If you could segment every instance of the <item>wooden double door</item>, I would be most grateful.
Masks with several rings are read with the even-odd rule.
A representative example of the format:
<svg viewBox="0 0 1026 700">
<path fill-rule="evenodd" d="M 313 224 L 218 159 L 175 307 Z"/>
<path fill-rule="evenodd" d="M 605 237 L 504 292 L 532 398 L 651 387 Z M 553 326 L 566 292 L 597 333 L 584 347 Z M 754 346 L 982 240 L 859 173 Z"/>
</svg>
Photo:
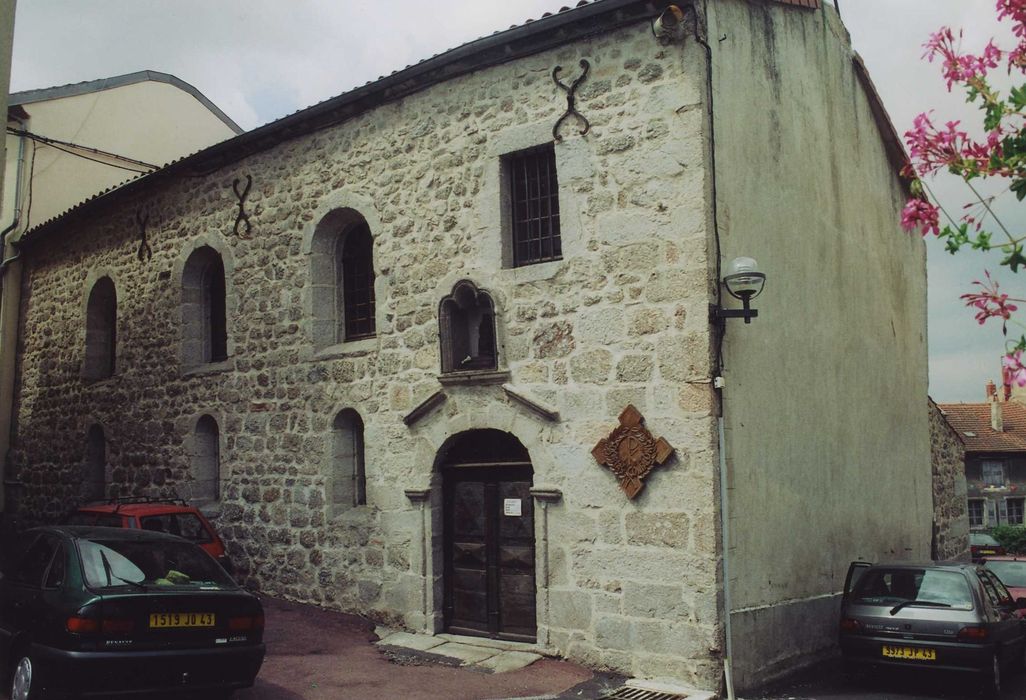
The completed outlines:
<svg viewBox="0 0 1026 700">
<path fill-rule="evenodd" d="M 445 620 L 447 630 L 453 633 L 532 642 L 536 640 L 536 594 L 533 501 L 531 495 L 532 471 L 530 466 L 489 465 L 485 466 L 451 466 L 444 471 L 445 541 Z"/>
</svg>

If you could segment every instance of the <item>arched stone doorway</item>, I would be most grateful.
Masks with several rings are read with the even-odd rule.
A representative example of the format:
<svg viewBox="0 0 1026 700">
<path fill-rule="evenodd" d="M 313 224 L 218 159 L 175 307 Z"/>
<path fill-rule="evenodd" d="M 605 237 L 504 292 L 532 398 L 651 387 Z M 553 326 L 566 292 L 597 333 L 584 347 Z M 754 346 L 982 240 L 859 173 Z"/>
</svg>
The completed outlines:
<svg viewBox="0 0 1026 700">
<path fill-rule="evenodd" d="M 531 494 L 533 471 L 528 451 L 514 435 L 499 430 L 483 429 L 464 432 L 452 438 L 440 452 L 438 463 L 442 472 L 444 527 L 444 623 L 446 630 L 453 633 L 529 642 L 536 641 L 536 601 L 534 512 Z"/>
</svg>

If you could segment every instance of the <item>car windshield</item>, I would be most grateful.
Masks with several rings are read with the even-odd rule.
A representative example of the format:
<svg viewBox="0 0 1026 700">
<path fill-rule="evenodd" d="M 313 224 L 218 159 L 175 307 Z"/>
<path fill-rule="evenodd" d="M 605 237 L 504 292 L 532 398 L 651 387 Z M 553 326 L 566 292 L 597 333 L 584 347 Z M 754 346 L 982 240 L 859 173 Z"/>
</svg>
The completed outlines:
<svg viewBox="0 0 1026 700">
<path fill-rule="evenodd" d="M 233 582 L 208 554 L 193 544 L 182 541 L 140 541 L 92 539 L 77 542 L 87 585 L 92 588 L 122 587 L 126 586 L 157 587 L 234 586 Z"/>
<path fill-rule="evenodd" d="M 1000 546 L 997 540 L 995 540 L 992 536 L 979 533 L 974 533 L 970 535 L 970 542 L 972 545 L 987 546 Z"/>
<path fill-rule="evenodd" d="M 1026 588 L 1026 561 L 1012 561 L 992 560 L 985 563 L 986 568 L 992 571 L 1006 587 Z"/>
<path fill-rule="evenodd" d="M 968 610 L 973 608 L 971 592 L 964 576 L 958 572 L 923 569 L 899 569 L 877 568 L 868 571 L 861 577 L 853 593 L 853 602 L 870 605 L 931 604 L 963 610 Z"/>
</svg>

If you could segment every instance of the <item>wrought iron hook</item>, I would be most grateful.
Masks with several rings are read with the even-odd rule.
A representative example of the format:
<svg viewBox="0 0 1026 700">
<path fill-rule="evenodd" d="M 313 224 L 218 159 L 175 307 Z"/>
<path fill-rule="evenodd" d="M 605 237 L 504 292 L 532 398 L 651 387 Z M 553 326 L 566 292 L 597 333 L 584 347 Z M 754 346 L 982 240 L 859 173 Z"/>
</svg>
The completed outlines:
<svg viewBox="0 0 1026 700">
<path fill-rule="evenodd" d="M 148 242 L 146 229 L 150 216 L 148 211 L 144 218 L 141 214 L 142 210 L 138 210 L 135 216 L 136 222 L 139 228 L 140 236 L 140 244 L 137 252 L 137 256 L 140 261 L 147 261 L 151 259 L 153 254 L 152 250 Z"/>
<path fill-rule="evenodd" d="M 252 176 L 247 174 L 246 177 L 246 185 L 240 193 L 239 188 L 240 179 L 236 178 L 233 182 L 232 188 L 238 200 L 238 206 L 239 210 L 233 228 L 235 235 L 241 239 L 249 239 L 252 227 L 247 214 L 244 208 L 245 200 L 249 193 L 252 185 Z M 241 223 L 245 223 L 245 235 L 240 233 Z"/>
<path fill-rule="evenodd" d="M 577 117 L 583 124 L 579 135 L 585 135 L 590 129 L 590 122 L 575 108 L 576 91 L 578 87 L 587 77 L 591 64 L 585 59 L 581 59 L 579 64 L 583 72 L 568 86 L 558 78 L 563 66 L 557 66 L 553 69 L 552 77 L 557 86 L 564 90 L 567 94 L 567 110 L 557 121 L 554 126 L 552 132 L 554 140 L 558 142 L 563 139 L 558 132 L 561 125 L 571 115 Z"/>
</svg>

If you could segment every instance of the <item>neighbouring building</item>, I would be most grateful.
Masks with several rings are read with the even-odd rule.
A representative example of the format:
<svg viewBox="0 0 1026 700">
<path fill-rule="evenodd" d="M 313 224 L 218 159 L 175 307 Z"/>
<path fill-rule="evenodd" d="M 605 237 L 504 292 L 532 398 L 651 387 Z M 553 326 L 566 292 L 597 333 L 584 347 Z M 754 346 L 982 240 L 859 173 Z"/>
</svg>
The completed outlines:
<svg viewBox="0 0 1026 700">
<path fill-rule="evenodd" d="M 985 403 L 947 403 L 938 405 L 965 445 L 964 469 L 967 486 L 967 510 L 970 529 L 974 531 L 987 530 L 998 525 L 1026 525 L 1026 407 L 1024 394 L 1005 385 L 1000 395 L 993 383 L 987 383 Z"/>
<path fill-rule="evenodd" d="M 27 521 L 51 520 L 88 494 L 178 493 L 215 515 L 243 581 L 266 593 L 361 613 L 407 629 L 531 640 L 574 661 L 638 676 L 670 676 L 707 689 L 718 688 L 729 655 L 738 687 L 750 687 L 832 651 L 839 594 L 851 559 L 929 558 L 933 509 L 926 362 L 925 252 L 921 239 L 900 232 L 905 154 L 835 10 L 814 0 L 598 1 L 496 33 L 194 154 L 36 226 L 23 236 L 19 369 L 8 503 Z M 754 257 L 768 276 L 755 319 L 722 318 L 717 309 L 739 310 L 720 283 L 735 257 Z"/>
<path fill-rule="evenodd" d="M 0 204 L 0 246 L 3 280 L 0 295 L 0 454 L 8 454 L 14 385 L 14 369 L 22 270 L 18 243 L 27 230 L 112 187 L 206 147 L 242 133 L 242 129 L 194 87 L 167 73 L 141 71 L 121 76 L 10 94 L 7 107 L 6 156 Z M 13 2 L 6 2 L 2 8 L 13 26 Z M 4 479 L 0 477 L 0 509 L 3 504 Z"/>
<path fill-rule="evenodd" d="M 934 519 L 931 558 L 935 560 L 956 560 L 969 558 L 969 529 L 965 464 L 965 442 L 958 432 L 948 421 L 948 417 L 933 400 L 928 399 L 930 420 Z"/>
</svg>

